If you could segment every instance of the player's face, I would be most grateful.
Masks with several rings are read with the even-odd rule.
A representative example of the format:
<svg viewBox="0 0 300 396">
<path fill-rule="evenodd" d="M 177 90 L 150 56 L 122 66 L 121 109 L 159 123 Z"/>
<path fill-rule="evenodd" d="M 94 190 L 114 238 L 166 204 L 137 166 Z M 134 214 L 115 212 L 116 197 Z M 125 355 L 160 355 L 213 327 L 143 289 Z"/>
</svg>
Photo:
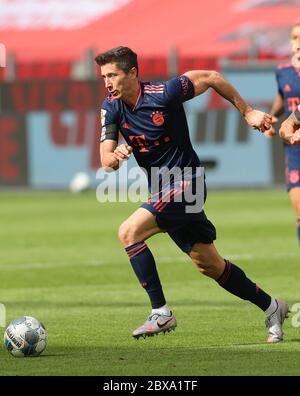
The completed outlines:
<svg viewBox="0 0 300 396">
<path fill-rule="evenodd" d="M 291 32 L 291 40 L 290 40 L 292 48 L 293 53 L 299 53 L 299 57 L 300 55 L 300 25 L 297 25 L 296 27 L 295 25 Z"/>
<path fill-rule="evenodd" d="M 101 66 L 101 73 L 104 80 L 105 86 L 114 99 L 124 99 L 131 94 L 132 89 L 133 85 L 133 80 L 137 78 L 135 72 L 130 71 L 127 73 L 120 69 L 118 67 L 115 63 L 109 63 Z"/>
</svg>

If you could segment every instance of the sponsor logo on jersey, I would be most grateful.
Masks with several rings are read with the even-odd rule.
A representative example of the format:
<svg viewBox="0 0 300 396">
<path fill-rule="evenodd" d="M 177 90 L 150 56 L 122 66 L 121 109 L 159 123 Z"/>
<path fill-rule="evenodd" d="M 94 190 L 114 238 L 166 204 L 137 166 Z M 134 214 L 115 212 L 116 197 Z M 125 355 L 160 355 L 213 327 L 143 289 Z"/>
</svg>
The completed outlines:
<svg viewBox="0 0 300 396">
<path fill-rule="evenodd" d="M 300 103 L 300 98 L 298 97 L 288 97 L 287 99 L 288 109 L 289 111 L 294 112 L 296 110 Z"/>
<path fill-rule="evenodd" d="M 122 125 L 122 128 L 126 129 L 130 129 L 129 124 L 126 122 L 125 121 Z"/>
</svg>

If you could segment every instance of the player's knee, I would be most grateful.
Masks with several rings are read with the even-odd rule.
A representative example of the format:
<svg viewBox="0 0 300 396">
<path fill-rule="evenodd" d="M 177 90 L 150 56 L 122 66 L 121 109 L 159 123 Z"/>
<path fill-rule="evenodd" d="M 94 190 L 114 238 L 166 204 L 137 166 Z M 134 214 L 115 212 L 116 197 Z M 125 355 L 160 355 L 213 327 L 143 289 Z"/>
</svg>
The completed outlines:
<svg viewBox="0 0 300 396">
<path fill-rule="evenodd" d="M 128 240 L 129 238 L 130 232 L 130 228 L 127 222 L 125 222 L 121 224 L 118 231 L 118 235 L 119 239 L 122 243 L 122 244 L 127 245 Z"/>
<path fill-rule="evenodd" d="M 132 224 L 127 221 L 126 221 L 120 225 L 118 233 L 118 236 L 121 242 L 124 246 L 129 246 L 135 243 L 139 240 L 138 237 L 138 231 L 136 227 Z"/>
<path fill-rule="evenodd" d="M 217 279 L 223 271 L 224 269 L 224 262 L 220 257 L 220 261 L 217 257 L 211 257 L 205 253 L 195 252 L 192 251 L 190 254 L 190 257 L 197 267 L 200 273 L 214 279 Z"/>
<path fill-rule="evenodd" d="M 213 269 L 213 267 L 205 263 L 201 262 L 196 262 L 198 263 L 195 263 L 200 273 L 202 273 L 204 275 L 210 276 L 210 274 Z"/>
<path fill-rule="evenodd" d="M 206 256 L 198 252 L 192 252 L 191 251 L 190 256 L 192 260 L 195 264 L 201 273 L 206 274 L 207 274 L 212 267 L 207 261 Z"/>
</svg>

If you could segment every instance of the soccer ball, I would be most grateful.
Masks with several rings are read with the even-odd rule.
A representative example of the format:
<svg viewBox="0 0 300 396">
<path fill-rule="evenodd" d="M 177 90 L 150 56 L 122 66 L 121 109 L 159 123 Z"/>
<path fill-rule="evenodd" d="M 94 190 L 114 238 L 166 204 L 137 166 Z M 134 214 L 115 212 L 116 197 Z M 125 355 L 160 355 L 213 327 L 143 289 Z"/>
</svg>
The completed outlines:
<svg viewBox="0 0 300 396">
<path fill-rule="evenodd" d="M 4 343 L 7 349 L 13 356 L 18 357 L 37 356 L 41 354 L 44 350 L 46 348 L 48 335 L 46 329 L 43 324 L 38 320 L 32 317 L 27 316 L 23 316 L 18 318 L 11 322 L 5 331 L 4 336 Z"/>
<path fill-rule="evenodd" d="M 86 190 L 90 187 L 90 182 L 91 184 L 90 178 L 88 174 L 84 172 L 80 172 L 75 174 L 70 183 L 69 188 L 72 193 L 77 194 Z"/>
</svg>

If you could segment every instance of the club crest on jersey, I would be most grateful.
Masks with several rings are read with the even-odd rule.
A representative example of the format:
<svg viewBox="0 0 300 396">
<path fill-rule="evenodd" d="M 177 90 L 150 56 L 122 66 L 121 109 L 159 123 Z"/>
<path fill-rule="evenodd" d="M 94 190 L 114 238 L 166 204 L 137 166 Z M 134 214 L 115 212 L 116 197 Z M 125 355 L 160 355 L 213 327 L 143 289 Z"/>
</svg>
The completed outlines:
<svg viewBox="0 0 300 396">
<path fill-rule="evenodd" d="M 159 111 L 156 111 L 152 113 L 151 116 L 153 122 L 156 126 L 160 126 L 164 124 L 164 117 L 163 113 Z"/>
</svg>

